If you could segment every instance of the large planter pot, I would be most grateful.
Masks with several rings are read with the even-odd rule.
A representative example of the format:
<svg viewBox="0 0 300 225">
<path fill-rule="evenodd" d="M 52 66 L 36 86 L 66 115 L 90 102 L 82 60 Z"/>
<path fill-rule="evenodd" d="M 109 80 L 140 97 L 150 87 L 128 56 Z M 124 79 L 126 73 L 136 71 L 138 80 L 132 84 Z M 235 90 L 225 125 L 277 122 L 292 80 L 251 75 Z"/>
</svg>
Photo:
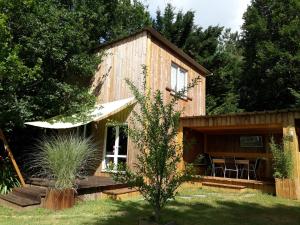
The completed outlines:
<svg viewBox="0 0 300 225">
<path fill-rule="evenodd" d="M 275 181 L 276 192 L 276 196 L 278 196 L 284 198 L 298 200 L 300 199 L 300 184 L 299 179 L 282 179 L 276 178 Z"/>
<path fill-rule="evenodd" d="M 55 210 L 60 210 L 73 207 L 75 203 L 75 190 L 73 189 L 65 189 L 61 190 L 57 189 L 48 189 L 46 193 L 45 201 L 44 204 L 44 208 Z"/>
</svg>

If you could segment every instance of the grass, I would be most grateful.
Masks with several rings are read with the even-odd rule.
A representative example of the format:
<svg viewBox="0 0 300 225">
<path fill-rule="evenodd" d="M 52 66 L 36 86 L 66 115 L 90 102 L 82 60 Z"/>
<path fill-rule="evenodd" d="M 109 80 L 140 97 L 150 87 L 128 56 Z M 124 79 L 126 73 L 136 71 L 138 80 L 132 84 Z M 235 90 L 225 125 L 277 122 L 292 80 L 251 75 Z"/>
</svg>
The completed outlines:
<svg viewBox="0 0 300 225">
<path fill-rule="evenodd" d="M 173 199 L 163 213 L 163 217 L 165 221 L 175 220 L 179 225 L 215 225 L 219 224 L 234 225 L 262 225 L 299 224 L 300 218 L 300 202 L 296 201 L 281 199 L 269 195 L 253 192 L 239 194 L 215 192 L 202 190 L 198 188 L 183 188 L 174 201 Z M 103 200 L 80 202 L 74 208 L 58 212 L 49 211 L 45 209 L 35 209 L 19 212 L 6 208 L 0 206 L 0 224 L 4 224 L 23 225 L 28 224 L 32 225 L 37 224 L 70 224 L 99 225 L 136 225 L 138 218 L 149 215 L 151 211 L 149 207 L 139 196 L 132 199 L 124 201 Z"/>
</svg>

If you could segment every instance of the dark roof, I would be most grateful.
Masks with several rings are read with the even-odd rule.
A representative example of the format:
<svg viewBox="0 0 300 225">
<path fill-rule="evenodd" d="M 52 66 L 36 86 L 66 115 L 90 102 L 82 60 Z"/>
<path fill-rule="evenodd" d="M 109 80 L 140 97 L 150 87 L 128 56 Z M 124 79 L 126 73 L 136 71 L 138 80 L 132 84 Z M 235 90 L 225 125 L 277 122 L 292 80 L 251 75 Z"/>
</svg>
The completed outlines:
<svg viewBox="0 0 300 225">
<path fill-rule="evenodd" d="M 165 46 L 171 51 L 187 62 L 189 64 L 196 69 L 200 71 L 206 75 L 212 74 L 211 72 L 201 65 L 195 61 L 195 60 L 185 53 L 175 45 L 168 40 L 157 31 L 151 27 L 147 27 L 131 34 L 112 41 L 102 44 L 94 50 L 98 50 L 105 47 L 109 46 L 126 39 L 137 35 L 143 32 L 148 32 L 151 36 L 153 38 L 161 43 Z"/>
</svg>

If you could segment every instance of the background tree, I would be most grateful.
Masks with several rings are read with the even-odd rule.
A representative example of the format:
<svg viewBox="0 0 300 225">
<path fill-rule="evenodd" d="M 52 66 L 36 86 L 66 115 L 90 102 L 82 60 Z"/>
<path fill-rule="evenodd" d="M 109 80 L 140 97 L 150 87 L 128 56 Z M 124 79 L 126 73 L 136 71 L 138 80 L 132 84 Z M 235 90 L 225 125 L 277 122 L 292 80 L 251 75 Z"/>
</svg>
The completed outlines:
<svg viewBox="0 0 300 225">
<path fill-rule="evenodd" d="M 297 0 L 253 0 L 251 4 L 244 15 L 243 34 L 242 44 L 244 48 L 245 67 L 241 77 L 240 90 L 240 94 L 241 98 L 240 105 L 248 111 L 261 110 L 268 110 L 292 107 L 295 103 L 295 97 L 288 88 L 291 88 L 299 92 L 300 82 L 300 19 L 299 15 L 300 7 L 300 2 Z"/>
<path fill-rule="evenodd" d="M 114 179 L 133 187 L 137 188 L 146 200 L 150 204 L 154 211 L 156 221 L 158 222 L 162 209 L 170 198 L 174 198 L 176 190 L 181 184 L 189 178 L 187 170 L 179 171 L 177 167 L 182 157 L 181 145 L 177 140 L 179 124 L 179 120 L 181 112 L 175 109 L 179 98 L 184 94 L 186 90 L 179 92 L 170 102 L 166 103 L 163 100 L 163 93 L 159 90 L 154 91 L 150 90 L 146 90 L 145 83 L 142 91 L 127 79 L 126 81 L 137 101 L 138 109 L 134 111 L 131 120 L 131 125 L 128 129 L 128 133 L 132 140 L 138 150 L 137 161 L 133 170 L 129 169 L 126 165 L 120 165 L 118 172 L 113 174 Z M 189 86 L 188 89 L 193 87 L 199 80 L 197 77 Z M 146 70 L 143 75 L 146 76 Z"/>
<path fill-rule="evenodd" d="M 39 1 L 35 0 L 29 1 L 22 0 L 10 1 L 0 0 L 1 30 L 1 59 L 0 78 L 1 82 L 0 95 L 1 106 L 0 113 L 0 127 L 7 131 L 21 127 L 26 120 L 40 120 L 63 114 L 72 114 L 94 105 L 94 97 L 89 91 L 89 82 L 101 60 L 93 51 L 100 43 L 114 39 L 150 24 L 150 18 L 143 5 L 135 0 L 132 5 L 130 0 L 115 1 L 69 0 L 45 0 Z"/>
<path fill-rule="evenodd" d="M 207 114 L 217 114 L 222 113 L 237 112 L 241 111 L 238 104 L 239 100 L 238 89 L 238 82 L 241 70 L 242 63 L 241 48 L 238 33 L 233 33 L 228 29 L 224 30 L 224 27 L 214 26 L 210 26 L 205 30 L 194 23 L 194 11 L 188 11 L 184 13 L 181 11 L 176 12 L 176 9 L 170 4 L 168 4 L 165 9 L 163 15 L 160 10 L 157 11 L 155 20 L 153 18 L 153 27 L 163 34 L 163 35 L 189 55 L 199 63 L 204 65 L 208 69 L 213 72 L 214 76 L 207 76 L 207 110 Z"/>
</svg>

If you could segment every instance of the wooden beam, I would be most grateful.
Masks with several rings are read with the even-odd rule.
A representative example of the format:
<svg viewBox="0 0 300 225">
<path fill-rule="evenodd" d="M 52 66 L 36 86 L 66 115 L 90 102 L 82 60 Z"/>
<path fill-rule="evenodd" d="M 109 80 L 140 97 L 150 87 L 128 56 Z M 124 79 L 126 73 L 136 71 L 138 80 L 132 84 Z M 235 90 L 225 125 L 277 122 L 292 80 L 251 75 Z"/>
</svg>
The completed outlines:
<svg viewBox="0 0 300 225">
<path fill-rule="evenodd" d="M 25 186 L 26 185 L 23 177 L 16 162 L 12 153 L 10 149 L 7 141 L 4 135 L 4 134 L 0 128 L 0 139 L 3 141 L 4 145 L 5 151 L 7 151 L 9 157 L 12 163 L 17 174 L 22 185 L 23 186 Z"/>
</svg>

